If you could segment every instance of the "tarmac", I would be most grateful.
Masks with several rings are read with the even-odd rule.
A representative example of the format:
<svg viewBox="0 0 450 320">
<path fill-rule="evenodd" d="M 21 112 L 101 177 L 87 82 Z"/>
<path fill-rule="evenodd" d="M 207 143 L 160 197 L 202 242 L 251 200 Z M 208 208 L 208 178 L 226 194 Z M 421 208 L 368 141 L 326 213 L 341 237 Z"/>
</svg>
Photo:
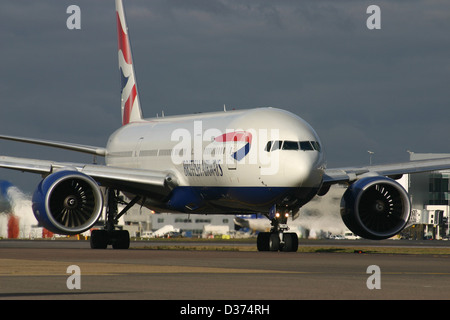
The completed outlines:
<svg viewBox="0 0 450 320">
<path fill-rule="evenodd" d="M 444 255 L 326 253 L 302 253 L 268 252 L 165 250 L 144 249 L 114 250 L 91 250 L 87 241 L 58 241 L 54 242 L 24 241 L 0 241 L 0 299 L 53 300 L 108 300 L 112 299 L 155 300 L 268 300 L 359 300 L 450 299 L 450 256 Z"/>
</svg>

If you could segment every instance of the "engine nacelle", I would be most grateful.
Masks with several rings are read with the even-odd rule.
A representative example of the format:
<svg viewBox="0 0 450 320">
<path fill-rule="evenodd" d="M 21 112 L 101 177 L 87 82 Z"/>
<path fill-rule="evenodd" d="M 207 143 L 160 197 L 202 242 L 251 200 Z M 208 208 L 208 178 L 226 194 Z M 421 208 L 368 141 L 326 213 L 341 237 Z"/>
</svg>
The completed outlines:
<svg viewBox="0 0 450 320">
<path fill-rule="evenodd" d="M 32 200 L 32 208 L 35 216 L 42 226 L 55 233 L 68 235 L 81 233 L 92 227 L 101 215 L 103 207 L 103 195 L 97 183 L 90 177 L 77 171 L 67 170 L 63 170 L 51 174 L 41 181 L 33 195 Z"/>
<path fill-rule="evenodd" d="M 378 176 L 362 178 L 351 185 L 344 194 L 341 201 L 341 216 L 346 226 L 354 233 L 364 238 L 368 239 L 379 240 L 389 238 L 399 233 L 406 225 L 409 219 L 411 207 L 409 196 L 403 187 L 395 181 L 386 177 Z"/>
</svg>

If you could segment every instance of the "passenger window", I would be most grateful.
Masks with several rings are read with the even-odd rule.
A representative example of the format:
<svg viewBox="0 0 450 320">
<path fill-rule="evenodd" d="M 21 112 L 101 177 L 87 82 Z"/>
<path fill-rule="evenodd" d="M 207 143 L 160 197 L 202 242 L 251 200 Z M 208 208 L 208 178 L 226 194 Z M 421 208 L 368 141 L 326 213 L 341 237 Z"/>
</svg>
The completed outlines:
<svg viewBox="0 0 450 320">
<path fill-rule="evenodd" d="M 270 152 L 272 143 L 272 141 L 268 141 L 266 147 L 265 146 L 265 151 Z"/>
<path fill-rule="evenodd" d="M 300 149 L 304 151 L 310 151 L 314 150 L 313 147 L 309 141 L 300 141 Z"/>
<path fill-rule="evenodd" d="M 284 141 L 283 146 L 283 150 L 299 150 L 299 143 L 296 141 Z"/>
</svg>

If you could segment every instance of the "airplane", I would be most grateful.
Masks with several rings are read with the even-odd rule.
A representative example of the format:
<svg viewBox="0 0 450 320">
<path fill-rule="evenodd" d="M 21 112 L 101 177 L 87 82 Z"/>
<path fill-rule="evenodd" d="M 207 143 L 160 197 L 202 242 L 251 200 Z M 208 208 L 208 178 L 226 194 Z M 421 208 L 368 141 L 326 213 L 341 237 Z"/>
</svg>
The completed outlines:
<svg viewBox="0 0 450 320">
<path fill-rule="evenodd" d="M 118 56 L 121 79 L 121 104 L 122 126 L 112 133 L 105 147 L 101 147 L 30 138 L 1 135 L 1 139 L 11 140 L 66 149 L 104 157 L 105 164 L 76 163 L 0 156 L 0 167 L 39 174 L 43 177 L 32 197 L 32 209 L 40 225 L 55 233 L 71 235 L 81 233 L 92 228 L 104 213 L 104 227 L 91 233 L 90 244 L 92 249 L 104 249 L 111 245 L 116 249 L 127 249 L 131 245 L 128 232 L 117 228 L 117 220 L 133 206 L 138 204 L 159 212 L 215 214 L 264 214 L 271 222 L 271 231 L 258 233 L 257 246 L 259 251 L 298 251 L 298 236 L 288 230 L 286 218 L 298 216 L 299 209 L 316 196 L 325 195 L 332 184 L 348 184 L 341 202 L 341 213 L 343 221 L 352 232 L 364 238 L 381 239 L 392 237 L 405 227 L 410 216 L 411 206 L 409 196 L 402 186 L 394 180 L 405 174 L 450 168 L 450 158 L 371 166 L 327 169 L 322 143 L 312 126 L 295 114 L 281 109 L 267 107 L 244 110 L 226 110 L 208 113 L 144 118 L 140 103 L 126 20 L 122 0 L 116 0 L 116 15 L 118 35 Z M 118 212 L 118 204 L 123 202 L 122 193 L 129 199 L 122 211 Z"/>
</svg>

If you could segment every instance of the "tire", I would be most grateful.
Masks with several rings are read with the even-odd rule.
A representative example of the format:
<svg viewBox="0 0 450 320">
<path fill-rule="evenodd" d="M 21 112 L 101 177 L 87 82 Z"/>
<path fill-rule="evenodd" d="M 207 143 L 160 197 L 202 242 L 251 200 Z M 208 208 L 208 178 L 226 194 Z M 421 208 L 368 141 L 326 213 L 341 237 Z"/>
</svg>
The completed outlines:
<svg viewBox="0 0 450 320">
<path fill-rule="evenodd" d="M 270 235 L 269 246 L 269 250 L 272 251 L 279 251 L 280 247 L 280 239 L 278 233 L 271 233 Z"/>
<path fill-rule="evenodd" d="M 298 237 L 296 233 L 284 233 L 283 235 L 284 239 L 284 243 L 283 250 L 285 252 L 296 252 L 298 249 Z"/>
<path fill-rule="evenodd" d="M 90 241 L 90 245 L 92 249 L 106 249 L 108 244 L 109 239 L 108 232 L 105 230 L 93 230 L 91 233 Z"/>
<path fill-rule="evenodd" d="M 112 232 L 111 236 L 111 240 L 112 246 L 115 249 L 128 249 L 130 244 L 130 239 L 129 232 L 126 230 L 117 230 Z"/>
<path fill-rule="evenodd" d="M 268 232 L 259 232 L 257 238 L 257 247 L 258 251 L 269 251 L 269 245 L 270 233 Z"/>
</svg>

